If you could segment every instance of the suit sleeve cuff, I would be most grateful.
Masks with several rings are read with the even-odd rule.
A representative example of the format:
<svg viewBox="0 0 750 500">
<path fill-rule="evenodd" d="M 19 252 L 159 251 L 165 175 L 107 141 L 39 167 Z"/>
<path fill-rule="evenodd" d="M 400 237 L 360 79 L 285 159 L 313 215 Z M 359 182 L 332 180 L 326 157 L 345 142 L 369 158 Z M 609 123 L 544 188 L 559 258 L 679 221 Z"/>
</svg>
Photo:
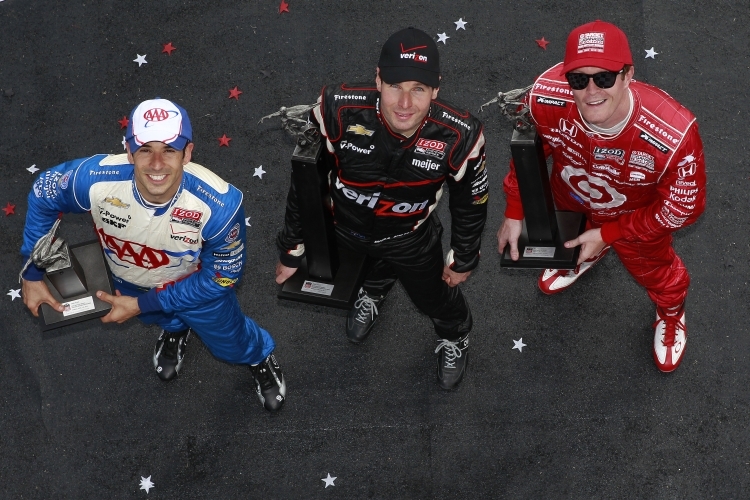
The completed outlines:
<svg viewBox="0 0 750 500">
<path fill-rule="evenodd" d="M 287 267 L 294 268 L 298 268 L 301 264 L 302 259 L 303 255 L 298 256 L 294 256 L 289 254 L 285 252 L 280 252 L 279 257 L 281 264 Z"/>
<path fill-rule="evenodd" d="M 33 262 L 23 273 L 22 276 L 23 279 L 29 281 L 40 281 L 44 278 L 45 270 L 37 267 Z"/>
<path fill-rule="evenodd" d="M 604 223 L 601 227 L 601 236 L 605 243 L 609 245 L 623 237 L 619 225 L 616 221 Z"/>
<path fill-rule="evenodd" d="M 162 311 L 163 309 L 159 300 L 157 296 L 156 289 L 152 289 L 147 292 L 141 295 L 137 299 L 138 305 L 142 313 L 147 313 L 151 312 Z"/>
<path fill-rule="evenodd" d="M 523 207 L 520 199 L 517 199 L 513 197 L 506 196 L 506 206 L 504 214 L 506 218 L 520 220 L 522 220 L 524 217 Z"/>
</svg>

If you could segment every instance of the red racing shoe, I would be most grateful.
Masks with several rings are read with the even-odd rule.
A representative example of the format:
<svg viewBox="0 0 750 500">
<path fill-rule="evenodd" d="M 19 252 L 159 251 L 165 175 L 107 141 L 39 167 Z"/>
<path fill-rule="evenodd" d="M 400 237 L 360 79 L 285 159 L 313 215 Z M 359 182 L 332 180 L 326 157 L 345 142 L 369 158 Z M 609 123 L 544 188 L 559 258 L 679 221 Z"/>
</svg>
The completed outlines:
<svg viewBox="0 0 750 500">
<path fill-rule="evenodd" d="M 592 267 L 607 254 L 610 247 L 606 246 L 596 255 L 590 258 L 579 265 L 575 269 L 571 270 L 545 269 L 539 277 L 538 282 L 539 289 L 544 293 L 550 295 L 558 293 L 571 286 L 578 278 Z"/>
<path fill-rule="evenodd" d="M 665 373 L 673 372 L 680 364 L 685 350 L 687 332 L 686 332 L 684 307 L 676 314 L 672 315 L 668 315 L 665 310 L 657 306 L 657 320 L 653 325 L 655 332 L 653 347 L 653 354 L 654 360 L 659 370 Z"/>
</svg>

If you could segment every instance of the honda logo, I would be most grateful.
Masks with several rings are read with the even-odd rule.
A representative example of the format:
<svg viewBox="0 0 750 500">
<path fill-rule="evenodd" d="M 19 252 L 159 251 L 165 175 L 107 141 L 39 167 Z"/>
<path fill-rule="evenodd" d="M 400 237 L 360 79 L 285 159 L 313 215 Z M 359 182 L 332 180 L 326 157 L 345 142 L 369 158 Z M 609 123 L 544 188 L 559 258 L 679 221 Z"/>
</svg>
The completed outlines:
<svg viewBox="0 0 750 500">
<path fill-rule="evenodd" d="M 576 137 L 577 131 L 577 127 L 563 118 L 561 118 L 559 123 L 560 131 L 566 134 L 572 138 Z"/>
</svg>

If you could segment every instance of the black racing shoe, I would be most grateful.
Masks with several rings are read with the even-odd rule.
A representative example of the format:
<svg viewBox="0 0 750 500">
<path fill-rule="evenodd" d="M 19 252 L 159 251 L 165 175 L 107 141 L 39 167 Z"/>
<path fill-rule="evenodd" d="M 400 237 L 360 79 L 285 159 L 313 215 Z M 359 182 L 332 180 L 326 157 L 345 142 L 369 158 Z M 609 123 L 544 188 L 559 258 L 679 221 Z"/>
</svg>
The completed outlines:
<svg viewBox="0 0 750 500">
<path fill-rule="evenodd" d="M 443 339 L 438 340 L 440 343 L 434 353 L 440 352 L 438 359 L 438 368 L 437 372 L 438 382 L 441 388 L 448 390 L 455 388 L 461 381 L 464 375 L 468 361 L 468 356 L 469 334 L 466 335 L 454 341 Z"/>
<path fill-rule="evenodd" d="M 162 330 L 161 334 L 157 341 L 154 351 L 153 360 L 154 366 L 160 379 L 167 381 L 171 380 L 177 376 L 182 365 L 188 339 L 191 332 L 190 328 L 179 332 L 169 332 Z"/>
<path fill-rule="evenodd" d="M 348 313 L 346 329 L 347 338 L 354 343 L 361 343 L 367 338 L 378 316 L 378 311 L 377 306 L 381 305 L 385 297 L 370 297 L 363 288 L 360 288 L 358 298 L 353 307 Z"/>
<path fill-rule="evenodd" d="M 270 354 L 263 362 L 258 365 L 250 366 L 250 370 L 253 376 L 258 397 L 266 410 L 273 412 L 279 411 L 285 402 L 286 386 L 283 374 L 278 363 L 274 355 Z"/>
</svg>

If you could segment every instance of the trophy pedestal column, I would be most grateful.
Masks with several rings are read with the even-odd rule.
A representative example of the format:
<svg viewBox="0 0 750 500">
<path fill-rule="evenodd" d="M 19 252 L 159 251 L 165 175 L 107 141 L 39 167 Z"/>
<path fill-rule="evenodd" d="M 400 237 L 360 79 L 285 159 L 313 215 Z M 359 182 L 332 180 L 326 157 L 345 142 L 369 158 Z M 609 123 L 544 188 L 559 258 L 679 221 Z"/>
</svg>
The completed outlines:
<svg viewBox="0 0 750 500">
<path fill-rule="evenodd" d="M 564 248 L 564 243 L 575 238 L 584 231 L 586 222 L 585 216 L 581 213 L 555 210 L 543 147 L 535 128 L 524 131 L 514 130 L 511 142 L 511 150 L 525 217 L 523 227 L 523 231 L 518 243 L 520 256 L 518 261 L 513 261 L 510 257 L 510 249 L 508 244 L 501 258 L 501 267 L 529 268 L 575 269 L 580 251 L 580 245 L 571 249 Z"/>
<path fill-rule="evenodd" d="M 294 151 L 292 159 L 292 175 L 300 211 L 305 249 L 305 257 L 300 267 L 281 287 L 277 297 L 281 298 L 350 310 L 356 300 L 359 287 L 364 279 L 365 255 L 354 253 L 338 247 L 332 215 L 324 203 L 328 188 L 327 183 L 327 169 L 322 154 L 322 145 L 320 141 L 312 142 L 305 139 L 300 139 Z"/>
</svg>

